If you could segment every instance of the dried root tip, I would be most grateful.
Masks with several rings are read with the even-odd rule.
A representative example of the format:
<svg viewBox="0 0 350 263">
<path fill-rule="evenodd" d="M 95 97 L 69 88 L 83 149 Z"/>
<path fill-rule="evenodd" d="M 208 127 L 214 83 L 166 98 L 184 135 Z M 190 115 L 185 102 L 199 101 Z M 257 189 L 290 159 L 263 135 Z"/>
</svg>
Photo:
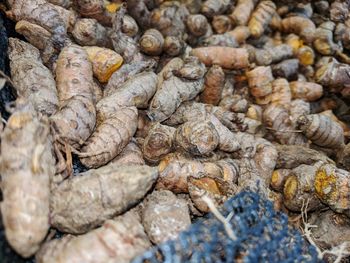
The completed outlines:
<svg viewBox="0 0 350 263">
<path fill-rule="evenodd" d="M 154 29 L 148 29 L 142 36 L 139 41 L 139 45 L 142 52 L 149 55 L 159 55 L 161 54 L 163 50 L 164 40 L 163 36 L 158 30 Z"/>
<path fill-rule="evenodd" d="M 224 15 L 217 15 L 219 16 L 214 16 L 212 22 L 212 26 L 214 30 L 217 34 L 222 34 L 230 30 L 231 30 L 232 26 L 231 20 L 228 16 Z"/>
<path fill-rule="evenodd" d="M 72 32 L 73 37 L 74 39 L 79 45 L 84 46 L 95 46 L 106 47 L 111 48 L 112 46 L 111 40 L 109 38 L 107 29 L 100 24 L 95 19 L 83 18 L 84 19 L 79 19 L 76 23 Z"/>
<path fill-rule="evenodd" d="M 198 37 L 202 36 L 206 34 L 210 27 L 210 26 L 206 17 L 200 14 L 194 14 L 196 15 L 192 15 L 188 16 L 186 23 L 187 28 L 191 34 L 197 37 Z"/>
<path fill-rule="evenodd" d="M 272 189 L 281 193 L 283 192 L 284 187 L 287 177 L 291 175 L 292 171 L 291 169 L 278 169 L 273 171 L 271 178 L 270 185 L 270 186 Z"/>
<path fill-rule="evenodd" d="M 142 220 L 145 230 L 151 241 L 155 244 L 159 244 L 171 239 L 176 239 L 180 232 L 186 230 L 191 225 L 191 221 L 187 204 L 185 200 L 179 198 L 171 192 L 166 190 L 161 190 L 159 191 L 155 191 L 148 195 L 143 203 L 142 216 Z"/>
<path fill-rule="evenodd" d="M 188 152 L 196 156 L 208 155 L 218 147 L 219 143 L 219 135 L 216 130 L 214 126 L 210 121 L 199 120 L 195 121 L 187 122 L 178 128 L 175 133 L 175 145 L 179 148 Z"/>
<path fill-rule="evenodd" d="M 84 47 L 84 48 L 88 55 L 89 60 L 92 64 L 94 76 L 102 83 L 107 83 L 110 78 L 114 72 L 120 68 L 123 62 L 123 58 L 119 54 L 114 51 L 110 49 L 94 46 L 91 47 Z"/>
<path fill-rule="evenodd" d="M 331 148 L 335 148 L 344 147 L 344 133 L 342 127 L 337 123 L 333 121 L 328 117 L 320 114 L 313 114 L 305 116 L 300 116 L 297 121 L 299 127 L 303 132 L 307 138 L 311 140 L 315 144 L 324 147 Z"/>
<path fill-rule="evenodd" d="M 258 4 L 258 5 L 256 9 L 253 13 L 249 21 L 248 26 L 250 30 L 251 35 L 256 38 L 260 37 L 262 35 L 269 24 L 276 9 L 276 8 L 275 4 L 271 1 L 263 1 Z"/>
<path fill-rule="evenodd" d="M 155 123 L 151 128 L 148 133 L 147 137 L 145 138 L 143 143 L 142 148 L 143 155 L 146 160 L 151 163 L 158 163 L 162 158 L 173 150 L 173 144 L 175 131 L 176 129 L 172 127 L 163 125 L 159 123 Z"/>
<path fill-rule="evenodd" d="M 305 45 L 301 47 L 298 50 L 296 55 L 299 60 L 300 64 L 304 66 L 306 66 L 313 65 L 315 61 L 315 55 L 314 50 L 310 47 Z"/>
<path fill-rule="evenodd" d="M 231 1 L 229 0 L 206 0 L 203 4 L 201 9 L 201 13 L 202 13 L 207 17 L 211 18 L 216 15 L 222 14 L 223 13 L 230 7 L 231 3 Z"/>
<path fill-rule="evenodd" d="M 257 105 L 258 104 L 268 104 L 270 101 L 270 96 L 269 96 L 272 92 L 272 83 L 273 79 L 272 72 L 270 67 L 259 66 L 254 69 L 245 73 L 248 80 L 249 90 L 251 94 L 255 97 Z"/>
<path fill-rule="evenodd" d="M 309 19 L 304 17 L 296 16 L 292 16 L 290 17 L 284 18 L 282 21 L 282 30 L 287 33 L 293 33 L 298 35 L 308 44 L 313 42 L 316 29 L 316 27 L 314 23 Z"/>
<path fill-rule="evenodd" d="M 316 172 L 318 168 L 318 164 L 316 165 L 301 165 L 297 167 L 292 170 L 292 174 L 286 179 L 283 192 L 284 201 L 284 205 L 289 209 L 296 212 L 301 212 L 307 202 L 308 202 L 307 211 L 311 211 L 323 207 L 319 199 L 316 195 L 313 185 L 315 181 Z"/>
<path fill-rule="evenodd" d="M 294 82 L 290 82 L 290 87 L 292 94 L 292 98 L 295 99 L 301 99 L 309 102 L 317 100 L 322 97 L 323 93 L 323 87 L 320 85 L 316 83 L 310 82 L 296 81 L 292 81 Z"/>
<path fill-rule="evenodd" d="M 316 193 L 318 197 L 321 201 L 327 205 L 333 210 L 339 213 L 343 213 L 349 217 L 350 217 L 349 186 L 350 174 L 348 171 L 337 168 L 335 165 L 329 164 L 325 164 L 318 168 L 315 179 L 314 185 Z"/>
<path fill-rule="evenodd" d="M 184 47 L 184 43 L 180 38 L 172 36 L 167 36 L 164 40 L 164 45 L 163 50 L 167 55 L 175 57 L 176 56 L 180 55 L 183 51 Z"/>
</svg>

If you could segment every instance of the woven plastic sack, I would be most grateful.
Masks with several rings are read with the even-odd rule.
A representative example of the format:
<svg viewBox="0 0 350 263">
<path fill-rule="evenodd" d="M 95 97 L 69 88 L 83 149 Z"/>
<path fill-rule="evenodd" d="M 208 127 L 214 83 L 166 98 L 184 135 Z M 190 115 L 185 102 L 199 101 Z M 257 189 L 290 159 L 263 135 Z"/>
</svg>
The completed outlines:
<svg viewBox="0 0 350 263">
<path fill-rule="evenodd" d="M 146 252 L 141 256 L 133 260 L 133 263 L 154 262 L 176 263 L 179 262 L 207 263 L 232 262 L 318 262 L 316 249 L 306 242 L 298 231 L 288 226 L 286 215 L 274 211 L 272 203 L 264 199 L 257 194 L 250 192 L 243 192 L 228 200 L 219 211 L 224 217 L 232 216 L 229 222 L 236 237 L 236 240 L 231 239 L 225 230 L 223 223 L 216 218 L 212 213 L 192 225 L 189 230 L 181 233 L 177 239 L 166 242 Z"/>
</svg>

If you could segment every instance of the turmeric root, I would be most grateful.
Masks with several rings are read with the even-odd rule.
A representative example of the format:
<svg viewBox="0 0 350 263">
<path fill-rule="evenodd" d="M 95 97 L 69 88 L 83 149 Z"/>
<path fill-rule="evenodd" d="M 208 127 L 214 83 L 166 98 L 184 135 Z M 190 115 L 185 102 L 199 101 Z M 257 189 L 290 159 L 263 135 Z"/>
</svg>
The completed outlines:
<svg viewBox="0 0 350 263">
<path fill-rule="evenodd" d="M 163 51 L 168 55 L 174 57 L 180 55 L 183 51 L 184 47 L 184 43 L 180 38 L 173 36 L 167 36 L 164 40 L 164 44 Z"/>
<path fill-rule="evenodd" d="M 100 225 L 106 220 L 123 213 L 129 208 L 140 201 L 151 187 L 158 177 L 157 169 L 142 165 L 133 165 L 135 166 L 111 164 L 97 169 L 93 169 L 64 181 L 54 189 L 50 199 L 51 217 L 51 225 L 63 232 L 78 234 L 84 233 Z M 69 203 L 65 200 L 71 200 Z"/>
<path fill-rule="evenodd" d="M 49 228 L 49 213 L 50 179 L 55 175 L 55 160 L 53 155 L 49 124 L 46 118 L 39 119 L 33 107 L 29 104 L 18 105 L 16 111 L 11 115 L 1 136 L 1 159 L 0 163 L 1 177 L 1 186 L 3 198 L 1 205 L 2 222 L 4 223 L 6 238 L 13 249 L 23 257 L 29 257 L 35 253 L 44 239 Z"/>
<path fill-rule="evenodd" d="M 155 65 L 155 61 L 151 60 L 146 60 L 148 61 L 133 62 L 135 63 L 127 64 L 123 64 L 120 69 L 119 69 L 113 73 L 108 82 L 104 90 L 104 97 L 106 97 L 110 95 L 120 87 L 123 83 L 137 74 L 147 69 L 151 68 Z"/>
<path fill-rule="evenodd" d="M 194 121 L 187 122 L 179 127 L 177 129 L 175 133 L 175 142 L 177 147 L 188 152 L 193 155 L 201 156 L 210 154 L 214 150 L 216 149 L 219 144 L 219 135 L 213 123 L 208 120 L 200 120 Z"/>
<path fill-rule="evenodd" d="M 307 138 L 311 140 L 315 144 L 323 147 L 332 148 L 340 148 L 344 147 L 344 133 L 342 127 L 337 123 L 333 121 L 328 117 L 320 114 L 312 114 L 304 116 L 300 116 L 297 121 L 299 127 L 303 132 Z"/>
<path fill-rule="evenodd" d="M 324 164 L 320 167 L 319 167 L 316 173 L 315 181 L 314 183 L 315 191 L 319 199 L 333 210 L 338 213 L 342 213 L 350 217 L 350 205 L 348 195 L 349 197 L 349 183 L 348 185 L 350 175 L 348 171 L 338 168 L 333 164 Z"/>
<path fill-rule="evenodd" d="M 183 67 L 178 70 L 176 76 L 172 72 L 167 72 L 167 75 L 162 82 L 158 83 L 161 85 L 158 89 L 151 102 L 149 107 L 148 114 L 152 121 L 163 121 L 170 117 L 173 112 L 177 109 L 182 102 L 190 100 L 197 96 L 203 89 L 204 77 L 205 69 L 204 65 L 200 62 L 194 57 L 191 57 L 191 61 L 183 65 Z M 191 74 L 195 74 L 192 77 Z"/>
<path fill-rule="evenodd" d="M 132 139 L 129 143 L 116 158 L 113 159 L 110 163 L 121 165 L 125 164 L 130 165 L 144 165 L 145 163 L 141 149 L 140 149 L 136 143 Z"/>
<path fill-rule="evenodd" d="M 175 131 L 176 129 L 172 127 L 156 123 L 150 129 L 147 136 L 144 141 L 142 147 L 142 151 L 144 158 L 148 161 L 152 163 L 158 163 L 162 158 L 173 150 L 173 144 Z"/>
<path fill-rule="evenodd" d="M 48 116 L 54 113 L 58 107 L 58 101 L 55 81 L 49 69 L 46 68 L 41 62 L 39 50 L 27 43 L 14 38 L 9 38 L 9 54 L 12 80 L 16 88 L 17 95 L 28 99 L 34 106 L 35 110 Z"/>
<path fill-rule="evenodd" d="M 278 142 L 282 144 L 295 145 L 306 145 L 307 141 L 304 135 L 297 131 L 296 130 L 296 123 L 292 121 L 289 117 L 289 112 L 285 105 L 270 104 L 265 109 L 263 114 L 264 124 L 271 129 L 272 133 Z"/>
<path fill-rule="evenodd" d="M 248 38 L 250 35 L 250 31 L 248 27 L 246 26 L 237 26 L 232 30 L 227 32 L 227 34 L 233 37 L 238 44 L 241 44 L 245 42 Z"/>
<path fill-rule="evenodd" d="M 251 35 L 256 38 L 260 37 L 262 35 L 269 24 L 276 9 L 276 8 L 275 4 L 271 1 L 263 1 L 258 4 L 249 21 L 248 26 L 250 30 Z"/>
<path fill-rule="evenodd" d="M 269 48 L 260 49 L 256 49 L 254 53 L 255 61 L 258 65 L 262 65 L 267 66 L 273 63 L 275 63 L 287 58 L 291 57 L 293 54 L 292 49 L 289 45 L 285 44 L 281 44 L 281 45 L 274 46 Z"/>
<path fill-rule="evenodd" d="M 281 78 L 274 80 L 272 83 L 272 91 L 270 100 L 272 104 L 273 103 L 281 105 L 288 105 L 291 103 L 292 95 L 291 91 L 290 86 L 287 80 L 282 78 Z"/>
<path fill-rule="evenodd" d="M 229 17 L 225 15 L 218 15 L 213 17 L 212 26 L 214 30 L 217 34 L 222 34 L 227 32 L 231 30 L 232 26 L 232 25 L 231 21 Z"/>
<path fill-rule="evenodd" d="M 115 51 L 123 57 L 125 63 L 130 63 L 130 62 L 143 60 L 143 56 L 140 52 L 139 48 L 135 39 L 129 36 L 122 31 L 123 20 L 126 14 L 126 8 L 123 4 L 119 9 L 113 19 L 113 30 L 110 36 Z"/>
<path fill-rule="evenodd" d="M 212 115 L 206 120 L 200 119 L 195 121 L 191 121 L 187 122 L 179 127 L 178 128 L 175 133 L 175 143 L 179 148 L 188 152 L 194 155 L 207 155 L 213 151 L 217 147 L 221 150 L 229 152 L 233 152 L 239 150 L 239 144 L 236 139 L 233 133 L 219 121 L 216 117 Z"/>
<path fill-rule="evenodd" d="M 207 19 L 204 15 L 198 14 L 192 14 L 194 15 L 189 15 L 186 21 L 186 25 L 188 30 L 190 34 L 196 37 L 200 37 L 206 35 L 210 29 L 210 27 L 209 23 Z"/>
<path fill-rule="evenodd" d="M 101 0 L 92 0 L 88 1 L 82 0 L 75 0 L 75 6 L 77 10 L 83 17 L 96 19 L 97 21 L 103 25 L 107 26 L 111 26 L 112 22 L 112 17 L 114 14 L 114 12 L 109 12 L 115 10 L 110 10 L 106 7 L 107 3 L 105 1 Z"/>
<path fill-rule="evenodd" d="M 313 43 L 313 44 L 315 48 L 320 54 L 325 55 L 333 55 L 336 51 L 340 50 L 340 48 L 333 40 L 333 32 L 335 29 L 335 23 L 331 22 L 332 21 L 328 21 L 323 23 L 316 29 L 315 35 L 315 39 Z"/>
<path fill-rule="evenodd" d="M 289 110 L 290 114 L 290 118 L 294 124 L 300 116 L 303 115 L 309 115 L 310 113 L 310 103 L 300 99 L 296 99 L 291 101 Z"/>
<path fill-rule="evenodd" d="M 248 22 L 252 12 L 253 12 L 255 5 L 258 1 L 256 0 L 238 0 L 236 5 L 233 11 L 230 16 L 233 21 L 236 25 L 247 25 Z"/>
<path fill-rule="evenodd" d="M 154 29 L 147 29 L 142 36 L 139 41 L 139 44 L 141 51 L 148 55 L 159 55 L 162 53 L 164 44 L 164 40 L 163 36 L 158 30 Z"/>
<path fill-rule="evenodd" d="M 200 174 L 199 178 L 189 177 L 188 182 L 189 194 L 193 203 L 198 210 L 204 213 L 211 212 L 207 204 L 203 199 L 203 197 L 209 197 L 213 201 L 215 206 L 219 206 L 223 204 L 226 200 L 236 192 L 237 187 L 231 182 L 226 181 L 220 178 L 213 178 L 209 176 L 201 175 Z"/>
<path fill-rule="evenodd" d="M 102 226 L 87 233 L 79 236 L 67 235 L 60 239 L 55 239 L 45 244 L 36 256 L 37 263 L 48 263 L 61 262 L 67 263 L 72 261 L 89 263 L 96 262 L 96 254 L 101 262 L 116 261 L 123 263 L 130 262 L 134 257 L 138 256 L 151 247 L 151 244 L 135 212 L 129 212 L 112 220 L 107 220 Z"/>
<path fill-rule="evenodd" d="M 128 0 L 127 3 L 127 9 L 130 16 L 134 18 L 142 29 L 146 29 L 150 27 L 151 25 L 151 9 L 154 7 L 153 4 L 154 1 L 150 0 Z"/>
<path fill-rule="evenodd" d="M 288 59 L 274 65 L 272 65 L 272 72 L 274 77 L 279 78 L 277 77 L 284 78 L 285 78 L 290 81 L 292 80 L 296 80 L 297 78 L 298 71 L 299 67 L 299 60 L 297 59 Z"/>
<path fill-rule="evenodd" d="M 125 15 L 123 19 L 122 32 L 129 36 L 130 37 L 134 37 L 138 34 L 139 30 L 138 24 L 136 22 L 131 16 L 127 15 Z"/>
<path fill-rule="evenodd" d="M 190 226 L 191 222 L 189 211 L 186 201 L 177 197 L 172 192 L 165 190 L 155 191 L 152 194 L 148 195 L 143 203 L 142 216 L 142 223 L 149 238 L 154 244 L 159 244 L 171 239 L 177 238 L 178 234 L 186 229 Z"/>
<path fill-rule="evenodd" d="M 118 54 L 111 49 L 103 48 L 95 46 L 88 46 L 83 48 L 88 55 L 89 61 L 91 62 L 94 76 L 102 83 L 106 83 L 114 72 L 120 68 L 123 62 L 123 58 Z"/>
<path fill-rule="evenodd" d="M 230 7 L 231 3 L 231 1 L 227 0 L 206 0 L 202 5 L 201 9 L 201 13 L 202 13 L 207 17 L 211 18 L 216 15 L 218 15 L 223 13 Z"/>
<path fill-rule="evenodd" d="M 217 47 L 213 46 L 214 47 L 206 47 L 194 48 L 191 52 L 191 54 L 197 57 L 207 66 L 211 66 L 215 64 L 220 66 L 226 69 L 243 69 L 248 67 L 249 63 L 249 55 L 246 49 L 242 48 L 221 47 Z"/>
<path fill-rule="evenodd" d="M 282 21 L 282 31 L 286 33 L 293 33 L 298 35 L 308 44 L 313 42 L 316 29 L 316 28 L 315 24 L 309 19 L 304 17 L 298 16 L 289 16 L 291 17 L 284 18 Z"/>
<path fill-rule="evenodd" d="M 350 219 L 343 215 L 335 213 L 331 210 L 324 211 L 319 211 L 311 214 L 308 224 L 318 227 L 310 228 L 312 237 L 315 243 L 320 248 L 325 250 L 345 245 L 345 252 L 348 247 L 348 243 L 350 242 L 349 236 L 350 238 Z"/>
<path fill-rule="evenodd" d="M 151 27 L 159 30 L 164 37 L 169 36 L 174 36 L 182 38 L 185 30 L 185 22 L 189 14 L 189 13 L 185 5 L 183 5 L 176 1 L 168 1 L 168 2 L 153 10 L 150 17 Z"/>
<path fill-rule="evenodd" d="M 177 153 L 173 153 L 167 155 L 160 163 L 158 167 L 159 171 L 159 177 L 156 185 L 156 189 L 169 190 L 175 193 L 188 193 L 188 177 L 199 178 L 202 174 L 214 178 L 220 178 L 231 184 L 237 182 L 239 172 L 239 168 L 233 160 L 222 160 L 218 162 L 201 162 L 197 160 L 190 159 L 190 160 Z"/>
<path fill-rule="evenodd" d="M 324 61 L 323 65 L 316 70 L 315 75 L 315 81 L 320 84 L 328 87 L 332 89 L 337 92 L 341 92 L 350 86 L 350 65 L 343 63 L 339 63 L 336 59 L 332 57 L 333 58 L 327 58 L 327 61 Z"/>
<path fill-rule="evenodd" d="M 80 160 L 84 165 L 90 168 L 97 168 L 109 162 L 119 154 L 130 141 L 137 129 L 137 109 L 134 107 L 123 107 L 118 109 L 115 113 L 109 114 L 107 118 L 101 121 L 94 132 L 81 149 Z"/>
<path fill-rule="evenodd" d="M 217 105 L 221 99 L 222 89 L 223 91 L 225 80 L 225 74 L 221 67 L 216 65 L 213 65 L 208 71 L 205 76 L 204 89 L 202 93 L 200 95 L 200 101 L 208 104 Z"/>
<path fill-rule="evenodd" d="M 52 4 L 61 6 L 65 8 L 69 8 L 72 4 L 72 0 L 48 0 L 48 2 L 52 3 Z"/>
<path fill-rule="evenodd" d="M 272 83 L 273 79 L 272 72 L 270 67 L 259 66 L 254 69 L 245 73 L 248 80 L 249 90 L 251 94 L 255 97 L 257 104 L 265 104 L 269 103 L 271 98 L 270 96 L 272 92 Z"/>
<path fill-rule="evenodd" d="M 74 147 L 81 145 L 90 135 L 95 127 L 96 115 L 91 88 L 93 84 L 93 75 L 91 63 L 89 62 L 87 54 L 84 49 L 76 45 L 72 45 L 64 48 L 61 52 L 57 61 L 56 74 L 57 88 L 60 108 L 55 114 L 51 116 L 51 120 L 59 135 Z"/>
<path fill-rule="evenodd" d="M 231 130 L 236 131 L 238 130 L 243 131 L 245 130 L 244 121 L 244 115 L 239 114 L 225 110 L 223 107 L 211 106 L 213 105 L 199 103 L 191 101 L 192 102 L 185 102 L 180 105 L 176 111 L 172 114 L 170 118 L 165 121 L 165 124 L 172 126 L 182 124 L 188 121 L 192 121 L 196 120 L 201 117 L 205 118 L 210 115 L 213 114 L 220 122 Z"/>
<path fill-rule="evenodd" d="M 286 180 L 292 173 L 292 169 L 277 169 L 275 170 L 274 170 L 271 177 L 270 186 L 272 189 L 281 193 L 283 192 L 283 190 Z"/>
<path fill-rule="evenodd" d="M 42 27 L 24 20 L 21 20 L 16 23 L 15 32 L 22 34 L 29 43 L 35 47 L 40 50 L 43 63 L 48 67 L 51 67 L 53 58 L 55 60 L 58 55 L 53 45 L 52 39 L 52 35 L 49 31 Z"/>
<path fill-rule="evenodd" d="M 292 211 L 302 212 L 302 209 L 306 209 L 306 211 L 312 211 L 317 209 L 322 208 L 322 204 L 315 193 L 314 187 L 315 177 L 318 166 L 318 164 L 313 165 L 301 165 L 293 169 L 291 174 L 286 180 L 284 186 L 283 194 L 284 200 L 284 205 Z M 308 204 L 307 208 L 304 204 Z"/>
<path fill-rule="evenodd" d="M 134 106 L 140 108 L 145 108 L 148 106 L 148 102 L 153 96 L 156 91 L 157 79 L 157 75 L 152 72 L 144 72 L 136 75 L 132 77 L 115 90 L 115 92 L 109 95 L 104 97 L 97 105 L 97 116 L 98 122 L 100 122 L 107 118 L 109 114 L 118 111 L 118 108 L 125 106 Z"/>
<path fill-rule="evenodd" d="M 107 29 L 97 22 L 97 20 L 89 18 L 81 18 L 83 19 L 78 19 L 74 26 L 72 33 L 74 39 L 79 45 L 84 46 L 95 46 L 111 48 L 113 44 L 109 38 Z"/>
<path fill-rule="evenodd" d="M 323 87 L 320 85 L 316 83 L 299 81 L 292 81 L 294 82 L 290 82 L 290 87 L 292 94 L 292 98 L 295 99 L 300 99 L 311 102 L 317 100 L 322 97 L 323 93 Z"/>
<path fill-rule="evenodd" d="M 315 55 L 314 51 L 311 47 L 306 45 L 302 45 L 297 51 L 296 54 L 297 58 L 298 58 L 301 65 L 306 66 L 313 65 L 315 60 Z"/>
</svg>

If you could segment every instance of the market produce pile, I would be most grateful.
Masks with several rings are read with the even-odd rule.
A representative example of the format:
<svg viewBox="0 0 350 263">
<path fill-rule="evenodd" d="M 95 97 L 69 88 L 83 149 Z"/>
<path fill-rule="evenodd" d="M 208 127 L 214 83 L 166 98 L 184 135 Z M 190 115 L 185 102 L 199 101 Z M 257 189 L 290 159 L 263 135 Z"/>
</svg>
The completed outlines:
<svg viewBox="0 0 350 263">
<path fill-rule="evenodd" d="M 97 262 L 129 262 L 149 249 L 176 237 L 209 212 L 213 212 L 223 225 L 228 224 L 217 209 L 226 201 L 244 192 L 258 192 L 261 198 L 272 201 L 275 210 L 288 214 L 288 229 L 298 229 L 317 252 L 317 260 L 338 261 L 350 254 L 350 109 L 350 1 L 337 0 L 331 1 L 185 0 L 181 1 L 149 0 L 108 1 L 102 0 L 8 0 L 0 8 L 15 25 L 19 37 L 9 37 L 7 45 L 10 73 L 0 75 L 0 87 L 11 90 L 16 100 L 3 101 L 2 110 L 0 170 L 2 198 L 1 215 L 7 241 L 14 251 L 24 258 L 35 256 L 36 262 Z M 252 260 L 252 254 L 240 250 L 237 260 Z"/>
</svg>

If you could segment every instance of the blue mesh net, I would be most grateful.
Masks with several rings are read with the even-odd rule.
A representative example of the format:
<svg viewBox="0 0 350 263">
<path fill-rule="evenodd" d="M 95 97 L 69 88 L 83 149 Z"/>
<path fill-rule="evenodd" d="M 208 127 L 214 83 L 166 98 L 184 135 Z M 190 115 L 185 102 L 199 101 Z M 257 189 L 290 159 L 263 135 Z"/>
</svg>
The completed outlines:
<svg viewBox="0 0 350 263">
<path fill-rule="evenodd" d="M 272 203 L 264 199 L 257 194 L 250 192 L 243 192 L 227 201 L 219 211 L 223 216 L 228 217 L 231 212 L 232 216 L 229 222 L 237 238 L 234 240 L 230 238 L 225 230 L 223 223 L 218 220 L 212 213 L 194 223 L 189 230 L 182 232 L 176 240 L 172 240 L 159 245 L 133 260 L 133 263 L 154 262 L 176 263 L 179 262 L 206 262 L 204 263 L 234 262 L 319 262 L 315 248 L 308 244 L 303 238 L 298 231 L 288 226 L 287 222 L 288 220 L 286 215 L 274 211 Z"/>
</svg>

